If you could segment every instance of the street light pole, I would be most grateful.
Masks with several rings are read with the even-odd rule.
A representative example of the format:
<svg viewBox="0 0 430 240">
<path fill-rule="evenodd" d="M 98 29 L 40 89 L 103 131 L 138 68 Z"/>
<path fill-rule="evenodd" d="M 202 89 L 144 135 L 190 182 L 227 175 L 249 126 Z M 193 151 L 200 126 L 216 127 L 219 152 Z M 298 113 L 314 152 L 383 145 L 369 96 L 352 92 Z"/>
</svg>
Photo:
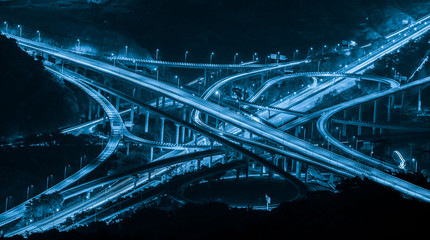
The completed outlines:
<svg viewBox="0 0 430 240">
<path fill-rule="evenodd" d="M 236 60 L 238 55 L 238 53 L 235 53 L 234 58 L 234 64 L 236 64 Z"/>
<path fill-rule="evenodd" d="M 80 52 L 80 39 L 77 39 L 78 48 L 78 52 Z"/>
<path fill-rule="evenodd" d="M 210 64 L 212 64 L 212 61 L 214 53 L 213 51 L 210 55 Z"/>
<path fill-rule="evenodd" d="M 187 61 L 187 57 L 189 52 L 187 51 L 185 51 L 185 62 L 184 60 L 185 64 Z"/>
<path fill-rule="evenodd" d="M 37 30 L 38 37 L 38 41 L 41 42 L 41 35 L 39 30 Z"/>
<path fill-rule="evenodd" d="M 18 25 L 18 27 L 20 31 L 19 32 L 19 36 L 22 37 L 22 26 L 20 25 Z"/>
<path fill-rule="evenodd" d="M 327 48 L 327 45 L 324 45 L 322 48 L 321 54 L 322 53 L 323 55 L 324 51 L 324 48 Z"/>
<path fill-rule="evenodd" d="M 70 168 L 70 165 L 66 165 L 64 169 L 64 179 L 66 179 L 67 175 L 67 170 L 69 166 Z"/>
<path fill-rule="evenodd" d="M 175 74 L 175 78 L 177 81 L 177 87 L 180 88 L 180 81 L 178 76 L 176 75 Z"/>
<path fill-rule="evenodd" d="M 8 24 L 5 20 L 4 22 L 6 35 L 8 32 Z"/>
<path fill-rule="evenodd" d="M 111 55 L 113 59 L 114 66 L 114 68 L 116 63 L 115 60 L 114 53 L 111 53 Z"/>
<path fill-rule="evenodd" d="M 218 91 L 216 91 L 215 94 L 218 95 L 218 106 L 220 103 L 220 97 L 221 93 Z"/>
<path fill-rule="evenodd" d="M 297 54 L 299 50 L 297 49 L 296 49 L 293 54 L 293 61 L 295 61 L 296 56 L 296 52 Z"/>
<path fill-rule="evenodd" d="M 313 47 L 310 47 L 309 51 L 308 49 L 308 56 L 307 56 L 309 59 L 310 53 L 311 52 L 313 51 Z"/>
<path fill-rule="evenodd" d="M 254 53 L 253 57 L 253 61 L 256 61 L 257 57 L 257 53 Z"/>
<path fill-rule="evenodd" d="M 156 61 L 158 61 L 159 51 L 159 49 L 156 49 Z"/>
<path fill-rule="evenodd" d="M 126 44 L 125 49 L 125 56 L 127 59 L 128 51 L 128 47 Z"/>
<path fill-rule="evenodd" d="M 30 191 L 33 187 L 33 185 L 29 185 L 31 186 L 27 186 L 27 192 L 26 196 L 27 200 L 29 199 L 30 195 Z"/>
<path fill-rule="evenodd" d="M 51 178 L 51 185 L 52 183 L 52 179 L 53 175 L 52 174 L 48 176 L 47 177 L 47 188 L 45 189 L 49 189 L 49 181 Z"/>
<path fill-rule="evenodd" d="M 9 210 L 8 209 L 9 198 L 12 196 L 7 196 L 6 199 L 5 207 L 5 211 Z"/>
</svg>

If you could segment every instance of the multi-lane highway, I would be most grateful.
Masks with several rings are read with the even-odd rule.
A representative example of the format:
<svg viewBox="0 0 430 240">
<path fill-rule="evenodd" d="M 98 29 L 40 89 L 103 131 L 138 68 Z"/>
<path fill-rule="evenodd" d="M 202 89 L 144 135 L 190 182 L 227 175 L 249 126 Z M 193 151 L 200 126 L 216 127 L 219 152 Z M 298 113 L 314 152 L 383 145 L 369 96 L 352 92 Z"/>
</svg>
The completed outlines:
<svg viewBox="0 0 430 240">
<path fill-rule="evenodd" d="M 46 63 L 46 68 L 51 72 L 76 85 L 100 104 L 108 117 L 111 128 L 108 144 L 101 154 L 93 161 L 73 175 L 44 192 L 46 194 L 62 190 L 92 171 L 113 153 L 123 137 L 141 144 L 172 150 L 164 155 L 165 161 L 158 161 L 130 171 L 96 180 L 63 192 L 65 197 L 69 198 L 107 184 L 113 185 L 88 200 L 66 209 L 51 217 L 9 233 L 8 236 L 38 229 L 48 229 L 60 223 L 77 212 L 100 205 L 108 200 L 129 192 L 136 184 L 141 185 L 147 182 L 149 178 L 141 178 L 136 182 L 132 176 L 156 170 L 155 174 L 161 175 L 168 172 L 166 167 L 197 158 L 222 154 L 219 148 L 180 156 L 184 149 L 207 149 L 220 144 L 239 152 L 273 170 L 295 185 L 300 196 L 306 191 L 298 180 L 277 166 L 236 143 L 257 147 L 271 153 L 283 155 L 348 177 L 363 176 L 397 190 L 406 195 L 425 201 L 430 202 L 430 191 L 395 177 L 376 168 L 381 165 L 389 169 L 393 167 L 380 161 L 348 148 L 331 136 L 327 128 L 327 121 L 336 113 L 350 107 L 430 82 L 430 78 L 421 79 L 403 86 L 391 79 L 357 74 L 378 59 L 398 49 L 411 40 L 418 38 L 430 29 L 430 25 L 426 21 L 430 16 L 427 16 L 414 23 L 413 28 L 405 28 L 387 37 L 388 42 L 384 45 L 335 73 L 298 73 L 277 77 L 266 82 L 246 101 L 241 103 L 249 106 L 260 107 L 254 101 L 273 84 L 300 76 L 314 77 L 314 84 L 284 98 L 280 101 L 256 112 L 257 117 L 247 114 L 239 114 L 208 100 L 222 87 L 237 80 L 263 74 L 270 71 L 288 68 L 310 62 L 306 60 L 273 65 L 249 64 L 207 64 L 185 63 L 119 58 L 115 60 L 140 62 L 144 64 L 186 68 L 217 69 L 255 69 L 248 72 L 236 74 L 222 79 L 207 89 L 201 98 L 174 86 L 111 65 L 105 62 L 83 56 L 41 43 L 13 36 L 22 48 L 31 49 L 56 58 L 154 92 L 194 109 L 193 119 L 197 125 L 172 117 L 164 112 L 122 92 L 86 78 L 68 70 L 62 71 L 52 64 Z M 214 144 L 190 143 L 175 144 L 159 142 L 142 138 L 130 133 L 124 125 L 120 115 L 108 100 L 90 86 L 97 88 L 140 106 L 200 133 L 213 140 Z M 352 86 L 356 78 L 365 79 L 387 84 L 389 89 L 374 93 L 309 114 L 306 113 L 319 97 L 334 89 L 342 91 Z M 318 128 L 324 138 L 342 150 L 352 155 L 355 159 L 344 157 L 283 132 L 318 116 Z M 25 210 L 25 202 L 0 215 L 0 226 L 20 218 Z M 202 119 L 201 112 L 229 125 L 221 129 L 212 126 Z M 248 132 L 271 143 L 263 143 L 254 138 L 236 135 L 243 132 Z M 269 110 L 278 110 L 276 114 L 267 120 L 263 118 Z M 318 83 L 315 77 L 329 77 L 333 80 Z M 69 129 L 69 131 L 83 128 L 90 124 Z M 290 120 L 300 117 L 291 123 Z"/>
<path fill-rule="evenodd" d="M 33 199 L 39 197 L 43 194 L 50 194 L 61 190 L 71 185 L 94 170 L 99 166 L 107 159 L 109 158 L 116 149 L 122 137 L 123 121 L 113 105 L 109 101 L 104 98 L 101 98 L 97 92 L 84 83 L 80 82 L 79 79 L 70 78 L 63 76 L 65 80 L 69 81 L 81 89 L 92 98 L 97 101 L 106 113 L 107 117 L 108 117 L 111 129 L 109 138 L 105 148 L 103 150 L 97 157 L 81 169 L 67 178 L 43 192 L 30 199 L 1 214 L 0 215 L 0 226 L 1 226 L 20 218 L 23 214 L 25 210 L 25 205 Z M 61 76 L 62 74 L 51 68 L 47 67 L 47 69 Z"/>
<path fill-rule="evenodd" d="M 251 119 L 228 110 L 218 105 L 201 99 L 185 91 L 169 85 L 108 64 L 71 53 L 40 43 L 27 40 L 18 39 L 18 44 L 24 47 L 29 48 L 43 52 L 57 58 L 69 61 L 87 68 L 115 77 L 132 84 L 151 90 L 187 105 L 193 108 L 219 118 L 231 124 L 263 137 L 286 148 L 319 161 L 329 166 L 335 166 L 358 176 L 365 176 L 375 181 L 398 190 L 405 194 L 410 195 L 430 202 L 430 191 L 407 182 L 375 169 L 320 148 L 270 127 L 263 124 L 254 122 Z M 368 59 L 358 65 L 362 67 L 371 63 Z M 392 49 L 399 48 L 402 44 L 389 47 Z M 378 54 L 380 57 L 390 51 L 385 51 Z M 211 95 L 211 91 L 206 95 Z"/>
<path fill-rule="evenodd" d="M 259 68 L 265 68 L 278 65 L 276 64 L 257 64 L 256 62 L 252 62 L 248 64 L 223 64 L 201 63 L 196 63 L 176 62 L 162 61 L 158 60 L 146 59 L 137 58 L 119 57 L 108 57 L 109 60 L 121 61 L 131 63 L 139 63 L 149 65 L 164 66 L 174 68 L 180 68 L 203 69 L 241 69 L 245 70 Z"/>
</svg>

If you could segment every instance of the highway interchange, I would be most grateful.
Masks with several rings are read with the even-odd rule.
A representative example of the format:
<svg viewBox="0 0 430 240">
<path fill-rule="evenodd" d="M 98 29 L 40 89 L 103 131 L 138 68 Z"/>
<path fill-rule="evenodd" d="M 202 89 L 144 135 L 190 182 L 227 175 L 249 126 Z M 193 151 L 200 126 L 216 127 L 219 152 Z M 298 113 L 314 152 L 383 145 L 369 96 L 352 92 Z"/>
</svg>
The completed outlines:
<svg viewBox="0 0 430 240">
<path fill-rule="evenodd" d="M 430 16 L 426 16 L 414 23 L 413 28 L 409 26 L 387 36 L 387 43 L 376 50 L 335 72 L 324 72 L 294 73 L 265 80 L 257 91 L 246 100 L 241 102 L 244 110 L 248 107 L 259 108 L 255 113 L 231 109 L 216 103 L 217 96 L 223 87 L 236 81 L 265 74 L 271 71 L 288 69 L 304 64 L 309 64 L 308 60 L 266 65 L 253 63 L 249 64 L 200 64 L 134 59 L 116 58 L 115 61 L 138 62 L 152 65 L 185 68 L 210 69 L 235 69 L 248 70 L 221 79 L 208 87 L 201 97 L 184 89 L 112 65 L 109 58 L 105 61 L 88 58 L 73 52 L 38 42 L 11 35 L 23 49 L 30 49 L 66 63 L 96 72 L 130 85 L 156 93 L 166 98 L 169 104 L 189 109 L 189 119 L 173 116 L 156 107 L 159 101 L 143 102 L 133 96 L 58 65 L 45 61 L 45 68 L 54 75 L 71 83 L 86 93 L 100 105 L 108 118 L 111 130 L 106 146 L 98 156 L 79 171 L 33 198 L 59 191 L 66 200 L 86 193 L 87 200 L 67 208 L 61 209 L 54 215 L 42 220 L 30 223 L 7 232 L 5 236 L 10 236 L 59 227 L 62 223 L 76 214 L 89 209 L 94 209 L 109 201 L 144 192 L 148 189 L 154 189 L 170 179 L 172 175 L 179 175 L 190 170 L 190 166 L 198 170 L 203 165 L 215 168 L 216 163 L 223 164 L 225 168 L 234 169 L 254 161 L 268 169 L 296 186 L 297 198 L 304 197 L 308 189 L 300 179 L 300 171 L 296 177 L 282 166 L 250 150 L 255 147 L 267 153 L 285 156 L 301 163 L 305 163 L 345 177 L 365 177 L 394 189 L 407 196 L 430 202 L 430 191 L 389 174 L 398 170 L 397 166 L 379 160 L 348 147 L 331 135 L 328 126 L 329 120 L 337 113 L 360 104 L 380 99 L 411 88 L 425 85 L 430 82 L 429 77 L 401 85 L 395 80 L 383 77 L 361 75 L 363 71 L 375 61 L 403 46 L 411 40 L 418 38 L 428 31 L 430 26 L 426 21 Z M 182 127 L 182 132 L 187 128 L 197 135 L 193 141 L 170 143 L 146 139 L 136 136 L 126 128 L 122 116 L 129 114 L 130 110 L 120 114 L 115 106 L 97 89 L 131 103 L 133 111 L 136 105 L 158 116 L 169 120 Z M 80 179 L 89 174 L 116 152 L 120 142 L 129 141 L 165 150 L 163 155 L 144 166 L 98 179 L 76 186 L 70 187 Z M 376 92 L 314 112 L 308 113 L 320 97 L 333 90 L 343 91 L 354 85 L 356 79 L 371 81 L 386 85 L 387 89 Z M 269 87 L 280 82 L 293 80 L 299 76 L 313 77 L 314 83 L 267 106 L 260 106 L 254 103 Z M 295 128 L 317 118 L 317 129 L 325 140 L 347 154 L 340 155 L 285 132 Z M 0 227 L 5 226 L 21 218 L 25 211 L 25 205 L 30 199 L 0 214 Z M 100 119 L 62 131 L 66 133 L 93 126 L 104 120 Z M 227 155 L 230 151 L 239 153 L 244 157 L 229 161 Z M 134 202 L 121 210 L 123 212 L 143 204 Z M 104 219 L 109 220 L 117 216 L 119 212 L 104 215 Z M 102 191 L 90 194 L 95 189 L 103 187 Z M 323 77 L 324 81 L 318 83 L 317 79 Z M 149 195 L 146 199 L 154 198 Z"/>
</svg>

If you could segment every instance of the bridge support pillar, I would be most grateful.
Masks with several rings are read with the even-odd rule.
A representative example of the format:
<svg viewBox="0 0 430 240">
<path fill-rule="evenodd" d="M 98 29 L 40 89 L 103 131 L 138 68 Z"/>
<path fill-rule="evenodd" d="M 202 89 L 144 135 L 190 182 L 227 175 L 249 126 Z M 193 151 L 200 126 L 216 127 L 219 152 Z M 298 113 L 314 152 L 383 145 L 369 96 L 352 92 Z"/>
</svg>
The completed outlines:
<svg viewBox="0 0 430 240">
<path fill-rule="evenodd" d="M 246 179 L 248 179 L 249 175 L 249 158 L 247 158 L 246 161 L 245 176 Z"/>
<path fill-rule="evenodd" d="M 120 105 L 120 98 L 118 95 L 116 98 L 116 102 L 115 107 L 117 111 L 119 111 Z"/>
<path fill-rule="evenodd" d="M 202 159 L 198 159 L 196 163 L 197 163 L 197 168 L 199 171 L 201 167 L 201 163 Z"/>
<path fill-rule="evenodd" d="M 288 170 L 288 162 L 286 157 L 284 157 L 283 160 L 283 169 L 286 173 Z"/>
<path fill-rule="evenodd" d="M 362 120 L 362 106 L 360 103 L 358 110 L 358 121 L 361 122 Z M 360 125 L 358 125 L 357 128 L 357 136 L 361 136 L 362 132 L 362 129 Z"/>
<path fill-rule="evenodd" d="M 387 112 L 387 122 L 390 122 L 391 120 L 391 111 L 392 105 L 393 99 L 392 101 L 392 96 L 390 96 L 392 95 L 388 96 Z"/>
<path fill-rule="evenodd" d="M 97 118 L 100 118 L 100 106 L 101 105 L 97 104 Z M 101 94 L 101 90 L 99 89 L 98 88 L 98 93 Z"/>
<path fill-rule="evenodd" d="M 211 167 L 212 167 L 213 160 L 213 156 L 211 155 L 209 158 L 209 162 L 208 166 Z M 213 141 L 212 140 L 208 140 L 210 141 L 210 146 L 212 150 L 213 145 Z"/>
<path fill-rule="evenodd" d="M 160 129 L 160 142 L 163 143 L 164 143 L 164 132 L 165 122 L 165 118 L 163 117 L 160 118 L 161 123 L 160 126 L 161 124 Z"/>
<path fill-rule="evenodd" d="M 88 119 L 89 121 L 92 120 L 92 108 L 93 102 L 92 104 L 92 100 L 90 97 L 89 102 L 88 115 Z"/>
<path fill-rule="evenodd" d="M 165 107 L 165 103 L 166 99 L 165 96 L 162 96 L 162 108 L 164 111 Z"/>
<path fill-rule="evenodd" d="M 374 100 L 373 113 L 373 123 L 376 123 L 377 115 L 377 100 Z M 376 129 L 374 126 L 372 129 L 372 133 L 374 136 Z"/>
<path fill-rule="evenodd" d="M 179 138 L 180 134 L 179 136 L 180 132 L 180 124 L 175 123 L 176 129 L 175 144 L 179 144 Z"/>
<path fill-rule="evenodd" d="M 261 164 L 260 173 L 260 177 L 263 177 L 264 170 L 264 166 L 262 165 Z"/>
<path fill-rule="evenodd" d="M 149 111 L 146 111 L 145 120 L 145 132 L 147 133 L 149 130 L 149 118 L 150 114 Z"/>
<path fill-rule="evenodd" d="M 418 92 L 418 97 L 417 110 L 418 112 L 422 111 L 422 100 L 421 102 L 422 94 L 422 89 L 423 88 L 419 87 Z"/>
<path fill-rule="evenodd" d="M 150 147 L 150 162 L 153 162 L 154 154 L 154 147 Z"/>
<path fill-rule="evenodd" d="M 157 97 L 156 100 L 156 108 L 159 109 L 160 103 L 159 104 L 160 100 L 160 97 Z"/>
<path fill-rule="evenodd" d="M 131 104 L 130 119 L 130 123 L 131 123 L 130 127 L 130 131 L 134 130 L 133 129 L 134 117 L 135 107 L 134 103 Z M 134 88 L 132 92 L 132 97 L 135 98 L 136 94 L 136 88 Z"/>
<path fill-rule="evenodd" d="M 301 163 L 302 162 L 296 161 L 296 176 L 299 180 L 301 176 Z"/>
<path fill-rule="evenodd" d="M 193 133 L 193 141 L 195 145 L 197 145 L 197 141 L 198 137 L 197 139 L 197 134 L 195 133 Z"/>
<path fill-rule="evenodd" d="M 374 100 L 373 119 L 373 123 L 376 123 L 377 113 L 377 106 L 378 100 Z M 381 84 L 379 81 L 378 86 L 378 93 L 381 89 Z M 376 129 L 374 126 L 372 129 L 372 133 L 374 136 Z"/>
<path fill-rule="evenodd" d="M 204 69 L 204 87 L 206 87 L 207 83 L 207 69 Z"/>
<path fill-rule="evenodd" d="M 308 180 L 308 164 L 304 164 L 305 168 L 305 182 L 309 181 Z"/>
<path fill-rule="evenodd" d="M 342 136 L 345 137 L 346 137 L 347 133 L 346 128 L 347 127 L 346 124 L 343 124 L 342 127 Z M 346 110 L 344 110 L 343 115 L 343 119 L 346 120 L 347 114 Z"/>
<path fill-rule="evenodd" d="M 108 120 L 107 117 L 106 113 L 103 111 L 103 122 L 102 120 L 103 124 L 103 128 L 105 128 L 107 121 Z"/>
<path fill-rule="evenodd" d="M 185 134 L 186 130 L 185 126 L 182 126 L 182 130 L 181 141 L 183 143 L 185 143 Z M 185 122 L 186 122 L 186 116 L 187 116 L 186 112 L 186 108 L 184 105 L 183 110 L 182 120 Z"/>
</svg>

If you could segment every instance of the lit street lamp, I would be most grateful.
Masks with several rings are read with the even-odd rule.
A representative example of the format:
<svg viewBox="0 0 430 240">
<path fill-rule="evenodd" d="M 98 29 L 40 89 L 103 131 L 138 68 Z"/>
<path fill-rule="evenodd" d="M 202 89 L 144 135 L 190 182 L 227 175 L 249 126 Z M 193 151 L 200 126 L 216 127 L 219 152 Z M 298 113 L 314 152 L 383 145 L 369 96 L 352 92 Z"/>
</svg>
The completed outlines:
<svg viewBox="0 0 430 240">
<path fill-rule="evenodd" d="M 300 50 L 296 49 L 293 54 L 293 61 L 295 61 L 296 55 L 296 53 L 297 55 L 299 51 Z"/>
<path fill-rule="evenodd" d="M 174 77 L 177 81 L 177 87 L 180 88 L 180 80 L 178 76 L 176 74 Z"/>
<path fill-rule="evenodd" d="M 156 49 L 156 61 L 158 61 L 159 51 L 159 49 Z"/>
<path fill-rule="evenodd" d="M 324 45 L 322 48 L 321 53 L 323 54 L 324 53 L 324 49 L 327 48 L 327 45 Z"/>
<path fill-rule="evenodd" d="M 313 47 L 310 47 L 308 51 L 308 56 L 306 57 L 309 57 L 311 52 L 313 52 Z"/>
<path fill-rule="evenodd" d="M 41 35 L 39 30 L 36 31 L 36 32 L 38 35 L 38 41 L 41 42 Z"/>
<path fill-rule="evenodd" d="M 77 39 L 78 50 L 77 48 L 78 52 L 80 52 L 80 39 Z"/>
<path fill-rule="evenodd" d="M 8 31 L 8 24 L 5 20 L 4 22 L 5 28 L 5 32 L 7 35 Z"/>
<path fill-rule="evenodd" d="M 32 190 L 33 186 L 34 185 L 29 185 L 31 186 L 27 186 L 26 199 L 28 200 L 30 196 L 30 191 Z"/>
<path fill-rule="evenodd" d="M 257 55 L 258 57 L 257 53 L 254 53 L 253 57 L 253 61 L 257 61 L 256 60 L 258 61 L 258 59 Z"/>
<path fill-rule="evenodd" d="M 46 189 L 49 189 L 49 183 L 51 179 L 51 186 L 52 184 L 52 179 L 53 175 L 52 174 L 48 176 L 47 175 Z"/>
<path fill-rule="evenodd" d="M 111 53 L 111 55 L 113 59 L 114 66 L 115 66 L 115 62 L 114 53 Z"/>
<path fill-rule="evenodd" d="M 215 94 L 218 95 L 218 106 L 220 103 L 220 97 L 221 95 L 219 91 L 216 91 Z"/>
<path fill-rule="evenodd" d="M 184 60 L 185 64 L 187 61 L 187 57 L 189 52 L 187 51 L 185 51 L 185 62 Z"/>
<path fill-rule="evenodd" d="M 70 166 L 71 165 L 66 165 L 64 168 L 64 179 L 66 179 L 67 175 L 67 170 Z"/>
<path fill-rule="evenodd" d="M 236 60 L 238 55 L 238 53 L 235 53 L 234 58 L 234 62 L 232 63 L 236 64 Z"/>
<path fill-rule="evenodd" d="M 127 57 L 128 53 L 128 46 L 126 44 L 125 49 L 125 57 Z"/>
<path fill-rule="evenodd" d="M 9 210 L 8 209 L 8 206 L 9 202 L 12 197 L 13 196 L 7 196 L 6 199 L 5 207 L 5 211 Z"/>
<path fill-rule="evenodd" d="M 18 25 L 19 31 L 19 36 L 22 37 L 22 26 L 20 25 Z"/>
<path fill-rule="evenodd" d="M 306 140 L 306 128 L 303 127 L 305 126 L 301 126 L 301 128 L 303 131 L 303 140 Z"/>
<path fill-rule="evenodd" d="M 214 53 L 213 51 L 210 55 L 210 64 L 212 64 L 212 60 L 214 55 Z"/>
</svg>

